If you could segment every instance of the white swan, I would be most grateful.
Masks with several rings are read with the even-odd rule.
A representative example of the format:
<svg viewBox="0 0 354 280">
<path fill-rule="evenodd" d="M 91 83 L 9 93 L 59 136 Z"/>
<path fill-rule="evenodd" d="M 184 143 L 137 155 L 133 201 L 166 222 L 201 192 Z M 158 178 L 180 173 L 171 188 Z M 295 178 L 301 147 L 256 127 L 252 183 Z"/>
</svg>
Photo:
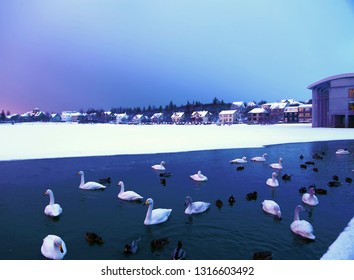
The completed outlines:
<svg viewBox="0 0 354 280">
<path fill-rule="evenodd" d="M 262 207 L 264 211 L 270 214 L 277 216 L 279 218 L 281 218 L 281 211 L 279 206 L 275 201 L 271 200 L 264 200 L 262 203 Z"/>
<path fill-rule="evenodd" d="M 336 154 L 342 155 L 351 153 L 346 149 L 338 149 L 336 152 Z"/>
<path fill-rule="evenodd" d="M 124 183 L 121 181 L 119 181 L 117 185 L 121 187 L 120 190 L 120 192 L 118 194 L 118 198 L 122 199 L 123 200 L 127 200 L 131 201 L 135 200 L 139 200 L 143 199 L 143 197 L 135 192 L 133 191 L 125 191 L 124 188 Z"/>
<path fill-rule="evenodd" d="M 80 171 L 76 174 L 81 175 L 81 181 L 79 187 L 79 188 L 89 190 L 104 189 L 107 187 L 99 183 L 91 181 L 85 183 L 84 174 L 84 172 L 82 171 Z"/>
<path fill-rule="evenodd" d="M 251 158 L 251 161 L 258 162 L 265 162 L 266 160 L 266 156 L 268 156 L 267 152 L 266 154 L 265 152 L 262 156 L 258 156 L 254 157 Z"/>
<path fill-rule="evenodd" d="M 145 205 L 149 205 L 148 208 L 144 222 L 145 225 L 149 225 L 158 224 L 166 221 L 169 217 L 171 213 L 172 209 L 167 209 L 161 208 L 153 209 L 154 203 L 153 199 L 152 198 L 148 198 L 145 203 Z"/>
<path fill-rule="evenodd" d="M 247 158 L 245 157 L 241 157 L 243 158 L 237 158 L 230 161 L 230 163 L 247 163 Z"/>
<path fill-rule="evenodd" d="M 55 203 L 54 195 L 52 191 L 53 190 L 47 189 L 44 195 L 49 195 L 50 200 L 49 204 L 45 207 L 44 212 L 47 215 L 53 217 L 59 216 L 62 212 L 63 211 L 60 205 Z"/>
<path fill-rule="evenodd" d="M 302 201 L 307 204 L 310 205 L 314 206 L 318 204 L 319 204 L 319 202 L 317 196 L 315 194 L 315 189 L 311 187 L 309 190 L 309 193 L 304 193 L 302 197 Z"/>
<path fill-rule="evenodd" d="M 163 171 L 166 169 L 164 165 L 165 165 L 165 162 L 163 161 L 162 160 L 160 164 L 156 164 L 151 166 L 154 170 L 158 170 Z"/>
<path fill-rule="evenodd" d="M 209 209 L 211 203 L 200 201 L 193 202 L 192 198 L 189 196 L 187 196 L 185 200 L 185 204 L 187 207 L 185 210 L 185 214 L 196 214 L 204 212 Z"/>
<path fill-rule="evenodd" d="M 313 234 L 313 228 L 311 224 L 308 221 L 299 219 L 299 211 L 305 209 L 300 205 L 298 205 L 295 209 L 294 217 L 294 221 L 291 223 L 290 227 L 293 232 L 294 233 L 308 239 L 314 240 L 315 238 L 315 236 Z"/>
<path fill-rule="evenodd" d="M 190 178 L 196 181 L 206 181 L 209 179 L 206 176 L 201 173 L 201 171 L 198 171 L 196 174 L 190 175 Z"/>
<path fill-rule="evenodd" d="M 274 172 L 272 173 L 272 177 L 267 179 L 266 182 L 267 185 L 273 187 L 278 187 L 279 185 L 279 183 L 277 179 L 276 180 L 277 174 L 278 173 Z"/>
<path fill-rule="evenodd" d="M 67 252 L 66 245 L 64 241 L 58 236 L 54 235 L 48 235 L 43 239 L 43 243 L 41 247 L 41 252 L 46 258 L 55 260 L 59 260 L 63 259 Z"/>
<path fill-rule="evenodd" d="M 279 162 L 277 163 L 271 163 L 270 166 L 271 168 L 276 169 L 283 169 L 282 162 L 283 162 L 282 158 L 279 158 Z"/>
</svg>

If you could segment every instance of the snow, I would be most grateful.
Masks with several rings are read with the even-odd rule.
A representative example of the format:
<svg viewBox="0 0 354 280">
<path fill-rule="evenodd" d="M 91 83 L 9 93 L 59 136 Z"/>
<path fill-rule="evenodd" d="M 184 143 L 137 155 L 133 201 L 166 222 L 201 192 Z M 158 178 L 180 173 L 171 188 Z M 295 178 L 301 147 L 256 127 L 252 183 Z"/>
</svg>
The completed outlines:
<svg viewBox="0 0 354 280">
<path fill-rule="evenodd" d="M 53 123 L 22 123 L 13 125 L 9 124 L 0 124 L 0 146 L 0 160 L 15 160 L 49 158 L 135 154 L 163 153 L 219 149 L 261 147 L 265 145 L 330 140 L 348 140 L 353 139 L 353 129 L 331 128 L 312 128 L 310 124 L 247 125 L 243 124 L 218 126 L 213 124 L 209 125 L 135 125 L 101 124 Z"/>
</svg>

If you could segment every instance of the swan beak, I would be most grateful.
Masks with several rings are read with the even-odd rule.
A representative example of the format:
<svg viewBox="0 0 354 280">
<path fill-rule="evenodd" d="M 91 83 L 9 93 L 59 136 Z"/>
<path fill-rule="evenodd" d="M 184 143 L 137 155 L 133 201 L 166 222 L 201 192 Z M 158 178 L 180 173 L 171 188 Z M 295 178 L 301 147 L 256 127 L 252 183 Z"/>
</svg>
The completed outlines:
<svg viewBox="0 0 354 280">
<path fill-rule="evenodd" d="M 63 245 L 58 244 L 58 247 L 61 253 L 64 253 L 62 246 Z"/>
</svg>

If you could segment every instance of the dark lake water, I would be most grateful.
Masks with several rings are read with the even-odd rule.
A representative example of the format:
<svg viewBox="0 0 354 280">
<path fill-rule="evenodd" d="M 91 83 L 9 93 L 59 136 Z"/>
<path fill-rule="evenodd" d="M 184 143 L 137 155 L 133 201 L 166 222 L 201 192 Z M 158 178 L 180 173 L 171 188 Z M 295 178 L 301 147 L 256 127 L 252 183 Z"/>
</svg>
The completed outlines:
<svg viewBox="0 0 354 280">
<path fill-rule="evenodd" d="M 354 177 L 354 153 L 347 155 L 335 155 L 337 148 L 347 148 L 354 152 L 354 141 L 330 141 L 309 143 L 277 145 L 250 149 L 234 149 L 162 154 L 72 158 L 14 161 L 0 161 L 0 259 L 44 260 L 40 250 L 43 238 L 49 234 L 59 235 L 65 242 L 68 250 L 65 259 L 81 260 L 90 259 L 147 259 L 152 260 L 169 259 L 178 241 L 182 241 L 188 259 L 224 259 L 249 260 L 256 251 L 273 251 L 273 259 L 284 260 L 315 260 L 321 257 L 354 215 L 354 183 L 350 184 L 343 180 L 347 177 Z M 294 216 L 294 209 L 301 201 L 300 187 L 307 187 L 312 184 L 329 191 L 326 195 L 318 195 L 320 204 L 312 207 L 304 205 L 307 211 L 300 212 L 300 218 L 305 219 L 313 225 L 316 241 L 310 242 L 294 235 L 289 228 Z M 147 198 L 154 198 L 156 208 L 173 208 L 169 221 L 162 224 L 149 226 L 143 224 L 148 207 L 140 203 L 123 201 L 117 198 L 119 180 L 123 181 L 127 190 L 133 190 Z M 83 169 L 87 181 L 96 181 L 101 178 L 111 177 L 113 181 L 104 191 L 90 191 L 78 189 L 80 178 L 76 173 Z M 280 185 L 276 188 L 268 187 L 265 183 L 272 173 L 269 163 L 278 161 L 279 157 L 283 158 L 284 169 L 278 175 L 291 174 L 293 178 L 288 182 L 278 178 Z M 184 215 L 184 201 L 187 194 L 195 200 L 211 202 L 211 208 L 207 212 L 192 216 Z M 47 188 L 52 188 L 57 203 L 64 209 L 59 219 L 48 218 L 43 212 L 50 199 L 43 194 Z M 263 212 L 261 203 L 265 199 L 273 199 L 279 203 L 283 219 L 279 220 Z M 247 162 L 241 171 L 236 170 L 237 165 L 228 162 L 235 158 L 259 156 L 266 152 L 269 156 L 266 163 Z M 166 168 L 172 175 L 162 184 L 159 173 L 151 169 L 151 165 L 162 162 L 166 161 Z M 86 231 L 95 232 L 106 242 L 102 245 L 89 245 L 85 238 Z M 139 240 L 137 253 L 126 257 L 123 253 L 124 245 L 133 240 Z M 160 249 L 152 251 L 150 242 L 158 238 L 168 238 L 170 242 Z M 208 182 L 196 183 L 188 177 L 199 170 L 209 178 Z M 339 187 L 330 187 L 326 184 L 332 180 L 332 175 L 337 175 L 343 184 Z M 312 171 L 313 166 L 304 169 L 299 166 L 307 160 L 314 161 L 319 172 Z M 258 193 L 257 200 L 247 201 L 246 194 L 254 191 Z M 324 152 L 323 160 L 314 160 L 311 155 Z M 227 199 L 232 194 L 236 199 L 235 205 L 230 206 Z M 224 202 L 220 209 L 214 205 L 217 198 Z M 302 154 L 304 159 L 298 158 Z"/>
</svg>

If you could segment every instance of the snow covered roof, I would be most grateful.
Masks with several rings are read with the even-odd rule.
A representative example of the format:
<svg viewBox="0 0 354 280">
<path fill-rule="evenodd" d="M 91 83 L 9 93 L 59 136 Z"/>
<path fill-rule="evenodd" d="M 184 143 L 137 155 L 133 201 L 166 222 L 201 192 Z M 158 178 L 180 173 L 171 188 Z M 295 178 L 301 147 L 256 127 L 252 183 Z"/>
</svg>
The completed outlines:
<svg viewBox="0 0 354 280">
<path fill-rule="evenodd" d="M 174 112 L 171 117 L 182 117 L 184 114 L 184 112 Z"/>
<path fill-rule="evenodd" d="M 220 112 L 219 115 L 225 115 L 228 114 L 226 115 L 234 114 L 238 111 L 236 110 L 224 110 Z"/>
<path fill-rule="evenodd" d="M 275 102 L 271 104 L 270 109 L 270 110 L 279 109 L 284 109 L 287 105 L 287 103 L 285 102 Z"/>
<path fill-rule="evenodd" d="M 209 112 L 204 110 L 205 111 L 195 111 L 190 115 L 192 116 L 196 116 L 194 115 L 198 114 L 200 118 L 201 116 L 202 118 L 206 116 Z"/>
<path fill-rule="evenodd" d="M 244 107 L 244 102 L 242 101 L 238 101 L 236 102 L 232 102 L 232 106 L 233 105 L 240 107 Z"/>
<path fill-rule="evenodd" d="M 164 114 L 162 113 L 155 113 L 150 117 L 153 118 L 159 118 Z"/>
<path fill-rule="evenodd" d="M 255 108 L 253 109 L 247 113 L 257 114 L 264 113 L 268 113 L 268 111 L 263 108 Z"/>
</svg>

